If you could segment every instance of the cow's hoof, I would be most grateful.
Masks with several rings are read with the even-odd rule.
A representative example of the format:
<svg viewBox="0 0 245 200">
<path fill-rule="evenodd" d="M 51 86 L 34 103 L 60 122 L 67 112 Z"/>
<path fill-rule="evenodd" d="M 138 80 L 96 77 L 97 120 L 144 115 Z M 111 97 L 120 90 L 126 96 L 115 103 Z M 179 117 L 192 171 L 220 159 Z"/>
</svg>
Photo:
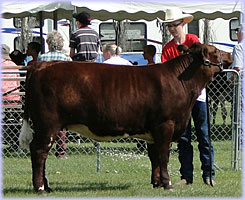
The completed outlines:
<svg viewBox="0 0 245 200">
<path fill-rule="evenodd" d="M 46 194 L 47 192 L 44 190 L 35 190 L 37 194 L 42 195 Z"/>
<path fill-rule="evenodd" d="M 48 194 L 49 193 L 53 191 L 52 190 L 50 187 L 46 187 L 45 190 Z"/>
<path fill-rule="evenodd" d="M 162 186 L 158 185 L 153 184 L 153 188 L 160 188 Z"/>
<path fill-rule="evenodd" d="M 166 190 L 173 191 L 173 189 L 174 189 L 172 185 L 168 185 L 164 186 L 165 191 Z"/>
<path fill-rule="evenodd" d="M 45 189 L 44 190 L 40 189 L 39 190 L 35 190 L 35 192 L 41 195 L 44 194 L 52 192 L 52 189 L 49 187 L 45 187 Z"/>
<path fill-rule="evenodd" d="M 161 188 L 162 186 L 162 184 L 158 183 L 152 183 L 154 189 L 155 188 Z"/>
</svg>

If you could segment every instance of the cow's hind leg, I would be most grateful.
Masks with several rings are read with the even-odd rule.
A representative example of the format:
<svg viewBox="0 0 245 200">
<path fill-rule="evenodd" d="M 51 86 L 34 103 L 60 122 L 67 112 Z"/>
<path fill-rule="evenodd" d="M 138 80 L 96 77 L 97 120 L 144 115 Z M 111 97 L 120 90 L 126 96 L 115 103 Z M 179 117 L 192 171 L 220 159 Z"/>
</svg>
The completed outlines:
<svg viewBox="0 0 245 200">
<path fill-rule="evenodd" d="M 58 133 L 58 130 L 56 134 L 54 137 L 52 134 L 43 135 L 35 133 L 35 134 L 34 138 L 30 145 L 31 158 L 32 164 L 32 171 L 33 175 L 32 178 L 34 190 L 39 193 L 48 192 L 52 191 L 51 190 L 48 185 L 48 181 L 46 177 L 45 176 L 45 165 L 48 154 L 48 153 L 54 142 Z"/>
<path fill-rule="evenodd" d="M 227 124 L 226 123 L 227 111 L 225 105 L 225 98 L 223 97 L 220 102 L 221 108 L 221 112 L 223 121 L 223 125 Z"/>
<path fill-rule="evenodd" d="M 154 147 L 152 147 L 153 152 L 151 154 L 152 157 L 151 160 L 154 160 L 155 164 L 152 165 L 154 174 L 153 175 L 153 183 L 157 185 L 157 186 L 161 186 L 165 189 L 173 189 L 173 187 L 170 180 L 167 168 L 169 160 L 170 149 L 174 130 L 174 122 L 170 120 L 169 120 L 156 127 L 152 131 L 152 132 L 154 139 Z M 157 171 L 159 167 L 160 179 L 160 184 L 159 181 L 159 177 L 156 172 L 158 172 Z"/>
<path fill-rule="evenodd" d="M 213 122 L 214 126 L 216 122 L 216 118 L 218 107 L 218 106 L 220 102 L 218 98 L 215 98 L 212 105 L 213 105 L 212 107 L 213 109 L 212 110 L 213 114 L 212 112 L 213 118 Z"/>
</svg>

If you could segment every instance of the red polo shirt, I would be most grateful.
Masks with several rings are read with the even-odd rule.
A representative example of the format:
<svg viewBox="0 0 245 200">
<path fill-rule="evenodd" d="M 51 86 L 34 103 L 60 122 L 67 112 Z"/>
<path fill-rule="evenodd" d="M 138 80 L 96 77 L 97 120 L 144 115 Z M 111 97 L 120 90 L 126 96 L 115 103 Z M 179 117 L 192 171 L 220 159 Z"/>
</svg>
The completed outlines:
<svg viewBox="0 0 245 200">
<path fill-rule="evenodd" d="M 162 62 L 166 62 L 167 60 L 172 59 L 180 55 L 180 53 L 177 49 L 178 44 L 175 43 L 174 39 L 173 39 L 165 45 L 162 50 L 161 59 Z M 184 42 L 181 44 L 186 45 L 190 48 L 194 42 L 199 42 L 199 40 L 197 36 L 193 34 L 186 34 L 186 38 Z"/>
</svg>

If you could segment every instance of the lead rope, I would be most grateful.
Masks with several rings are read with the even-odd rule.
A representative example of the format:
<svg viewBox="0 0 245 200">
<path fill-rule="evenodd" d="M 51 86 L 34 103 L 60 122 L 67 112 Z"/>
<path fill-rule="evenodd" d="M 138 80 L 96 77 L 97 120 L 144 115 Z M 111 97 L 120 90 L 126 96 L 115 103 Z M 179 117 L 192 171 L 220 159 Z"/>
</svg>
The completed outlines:
<svg viewBox="0 0 245 200">
<path fill-rule="evenodd" d="M 209 147 L 209 155 L 210 161 L 209 159 L 210 165 L 210 184 L 213 188 L 212 175 L 212 158 L 211 153 L 212 155 L 211 148 L 211 138 L 210 123 L 210 113 L 209 108 L 208 93 L 209 91 L 207 90 L 209 90 L 207 86 L 206 89 L 206 105 L 207 115 L 208 131 Z"/>
<path fill-rule="evenodd" d="M 2 96 L 5 96 L 12 93 L 13 92 L 21 88 L 21 86 L 19 86 L 15 88 L 2 94 Z"/>
</svg>

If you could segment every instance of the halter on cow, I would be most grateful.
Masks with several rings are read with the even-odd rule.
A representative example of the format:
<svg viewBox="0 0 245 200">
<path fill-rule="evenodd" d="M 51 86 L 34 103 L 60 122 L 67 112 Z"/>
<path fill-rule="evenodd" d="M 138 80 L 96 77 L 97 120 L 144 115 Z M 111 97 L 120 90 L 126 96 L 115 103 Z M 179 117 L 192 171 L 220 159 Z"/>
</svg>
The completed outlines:
<svg viewBox="0 0 245 200">
<path fill-rule="evenodd" d="M 70 129 L 88 137 L 101 141 L 109 140 L 118 137 L 135 137 L 145 139 L 148 143 L 148 153 L 152 167 L 151 183 L 156 187 L 162 187 L 166 189 L 172 189 L 167 167 L 169 159 L 170 145 L 172 141 L 177 141 L 184 132 L 190 117 L 192 108 L 201 91 L 212 79 L 215 73 L 220 71 L 222 65 L 230 65 L 233 60 L 229 53 L 217 50 L 214 46 L 196 43 L 189 50 L 184 47 L 188 54 L 180 56 L 165 63 L 161 63 L 149 66 L 125 66 L 80 62 L 66 62 L 58 61 L 37 63 L 28 69 L 26 81 L 26 99 L 24 113 L 24 121 L 19 140 L 22 147 L 30 148 L 32 164 L 34 190 L 41 193 L 51 191 L 45 176 L 45 164 L 49 151 L 57 137 L 58 131 L 64 128 Z M 31 134 L 29 120 L 32 120 L 35 134 Z"/>
</svg>

